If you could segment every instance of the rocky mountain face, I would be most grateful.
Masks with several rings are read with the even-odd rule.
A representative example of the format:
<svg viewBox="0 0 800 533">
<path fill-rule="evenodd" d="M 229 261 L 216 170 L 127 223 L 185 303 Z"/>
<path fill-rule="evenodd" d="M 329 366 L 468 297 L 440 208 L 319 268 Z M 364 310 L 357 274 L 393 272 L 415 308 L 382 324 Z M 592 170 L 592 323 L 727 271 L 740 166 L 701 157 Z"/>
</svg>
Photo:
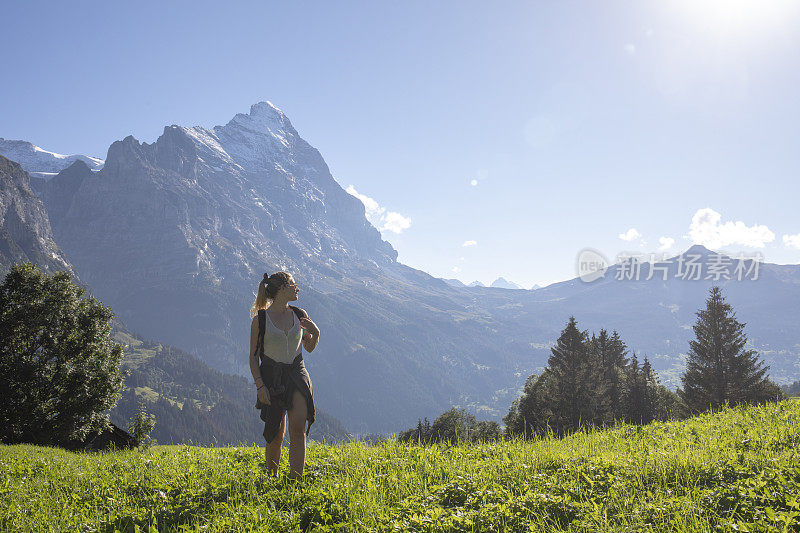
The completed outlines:
<svg viewBox="0 0 800 533">
<path fill-rule="evenodd" d="M 550 348 L 571 315 L 575 315 L 581 328 L 617 330 L 638 355 L 648 355 L 669 386 L 677 385 L 696 310 L 702 307 L 711 281 L 654 278 L 649 281 L 615 280 L 619 265 L 612 266 L 603 278 L 589 283 L 576 279 L 532 291 L 452 284 L 396 262 L 397 253 L 366 220 L 363 204 L 338 186 L 319 152 L 302 139 L 284 114 L 269 103 L 259 103 L 227 124 L 210 129 L 169 126 L 152 145 L 129 138 L 113 143 L 100 172 L 77 162 L 43 185 L 41 196 L 51 214 L 56 239 L 69 256 L 82 279 L 138 333 L 192 353 L 217 370 L 248 375 L 250 309 L 257 284 L 265 271 L 288 270 L 301 286 L 298 302 L 322 329 L 321 343 L 305 360 L 314 382 L 317 405 L 342 421 L 352 432 L 395 432 L 414 425 L 419 417 L 432 418 L 454 405 L 468 408 L 485 418 L 503 416 L 527 376 L 545 365 Z M 799 347 L 792 331 L 798 317 L 798 268 L 764 264 L 761 281 L 722 283 L 754 343 L 781 378 L 796 379 Z"/>
<path fill-rule="evenodd" d="M 507 377 L 519 358 L 506 340 L 491 339 L 500 324 L 474 308 L 473 297 L 455 292 L 442 281 L 398 263 L 396 252 L 366 220 L 363 204 L 338 186 L 318 151 L 301 139 L 285 115 L 268 103 L 259 103 L 224 126 L 209 129 L 169 126 L 154 144 L 141 143 L 130 137 L 111 145 L 103 169 L 96 173 L 77 162 L 48 182 L 40 194 L 53 215 L 57 240 L 71 257 L 83 280 L 137 332 L 196 354 L 215 369 L 248 374 L 250 309 L 258 282 L 265 271 L 288 270 L 302 287 L 298 304 L 307 309 L 326 337 L 307 359 L 321 407 L 326 408 L 355 432 L 395 430 L 423 415 L 434 416 L 454 404 L 474 402 L 501 388 L 510 399 L 517 388 Z"/>
<path fill-rule="evenodd" d="M 74 273 L 72 265 L 59 248 L 55 242 L 47 212 L 41 200 L 34 195 L 30 187 L 29 175 L 16 163 L 0 156 L 0 275 L 4 276 L 12 265 L 21 262 L 34 262 L 47 272 L 66 271 Z"/>
</svg>

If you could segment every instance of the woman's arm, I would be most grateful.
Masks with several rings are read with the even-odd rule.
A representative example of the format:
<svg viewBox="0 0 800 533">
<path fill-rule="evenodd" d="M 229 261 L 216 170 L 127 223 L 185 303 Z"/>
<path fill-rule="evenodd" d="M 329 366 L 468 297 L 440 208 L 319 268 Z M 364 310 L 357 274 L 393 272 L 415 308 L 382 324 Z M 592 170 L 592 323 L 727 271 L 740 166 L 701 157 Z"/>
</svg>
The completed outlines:
<svg viewBox="0 0 800 533">
<path fill-rule="evenodd" d="M 309 318 L 305 317 L 300 319 L 301 324 L 305 331 L 302 342 L 305 349 L 309 353 L 313 351 L 317 345 L 319 339 L 320 331 L 314 322 Z"/>
</svg>

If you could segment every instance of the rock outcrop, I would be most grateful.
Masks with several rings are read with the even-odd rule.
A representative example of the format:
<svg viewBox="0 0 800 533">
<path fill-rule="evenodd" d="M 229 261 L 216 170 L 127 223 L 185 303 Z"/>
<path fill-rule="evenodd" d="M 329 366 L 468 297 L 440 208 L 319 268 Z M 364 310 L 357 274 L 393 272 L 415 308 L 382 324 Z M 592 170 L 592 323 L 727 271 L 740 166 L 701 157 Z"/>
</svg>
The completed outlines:
<svg viewBox="0 0 800 533">
<path fill-rule="evenodd" d="M 40 199 L 35 196 L 30 187 L 30 179 L 27 173 L 16 163 L 0 155 L 0 274 L 5 275 L 13 264 L 24 262 L 33 262 L 47 272 L 66 271 L 73 273 L 73 267 L 55 242 L 47 212 Z"/>
</svg>

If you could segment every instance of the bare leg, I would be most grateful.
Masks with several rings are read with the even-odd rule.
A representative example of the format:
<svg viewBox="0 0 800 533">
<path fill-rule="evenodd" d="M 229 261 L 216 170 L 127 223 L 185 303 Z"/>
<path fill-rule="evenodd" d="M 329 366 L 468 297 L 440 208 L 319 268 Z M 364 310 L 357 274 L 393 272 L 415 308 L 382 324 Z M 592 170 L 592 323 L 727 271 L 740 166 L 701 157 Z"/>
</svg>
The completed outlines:
<svg viewBox="0 0 800 533">
<path fill-rule="evenodd" d="M 265 449 L 265 460 L 271 477 L 277 477 L 280 461 L 283 440 L 284 438 L 286 423 L 286 419 L 285 415 L 281 422 L 276 435 L 272 442 L 266 444 Z"/>
<path fill-rule="evenodd" d="M 289 452 L 290 476 L 293 480 L 302 477 L 306 452 L 305 424 L 307 417 L 307 404 L 303 395 L 296 389 L 293 396 L 292 407 L 288 414 L 288 420 L 290 441 Z"/>
</svg>

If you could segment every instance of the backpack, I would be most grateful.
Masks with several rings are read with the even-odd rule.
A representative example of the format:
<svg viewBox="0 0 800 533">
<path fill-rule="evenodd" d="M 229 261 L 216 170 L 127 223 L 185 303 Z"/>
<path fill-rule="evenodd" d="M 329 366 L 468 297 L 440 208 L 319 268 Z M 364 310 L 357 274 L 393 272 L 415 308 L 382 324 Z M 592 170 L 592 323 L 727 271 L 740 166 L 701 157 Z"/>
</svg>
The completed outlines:
<svg viewBox="0 0 800 533">
<path fill-rule="evenodd" d="M 261 357 L 263 349 L 263 341 L 266 325 L 266 310 L 261 308 L 258 312 L 258 334 L 256 347 L 254 356 L 256 356 L 258 361 L 261 361 Z M 288 305 L 299 319 L 308 317 L 307 313 L 299 307 Z M 301 345 L 301 353 L 302 351 L 302 343 Z"/>
</svg>

